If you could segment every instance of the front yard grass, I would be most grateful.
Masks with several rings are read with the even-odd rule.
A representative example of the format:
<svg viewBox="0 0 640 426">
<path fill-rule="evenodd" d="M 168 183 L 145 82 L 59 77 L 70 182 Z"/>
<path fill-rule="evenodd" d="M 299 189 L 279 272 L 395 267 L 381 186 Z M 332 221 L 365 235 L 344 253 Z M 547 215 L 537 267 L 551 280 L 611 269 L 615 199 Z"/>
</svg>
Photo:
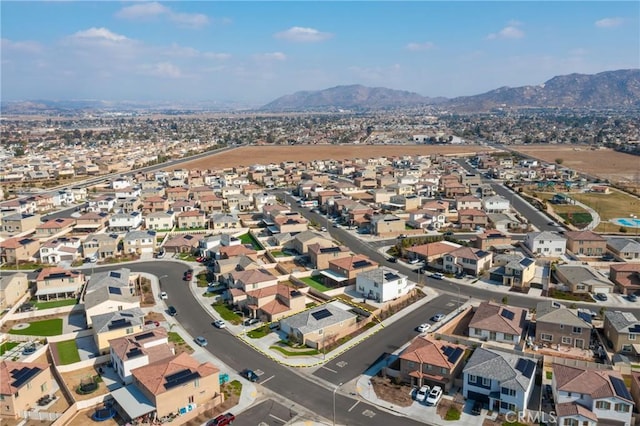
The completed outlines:
<svg viewBox="0 0 640 426">
<path fill-rule="evenodd" d="M 66 306 L 74 305 L 78 303 L 77 299 L 73 298 L 74 299 L 63 299 L 44 302 L 32 302 L 33 306 L 39 310 L 49 309 L 54 308 Z"/>
<path fill-rule="evenodd" d="M 9 334 L 22 335 L 45 336 L 53 336 L 62 334 L 63 322 L 62 318 L 55 318 L 51 319 L 31 322 L 28 328 L 20 329 L 13 329 L 9 330 Z"/>
<path fill-rule="evenodd" d="M 211 305 L 222 318 L 223 320 L 228 321 L 235 325 L 241 324 L 242 320 L 242 317 L 235 313 L 225 304 L 221 302 L 218 302 Z"/>
<path fill-rule="evenodd" d="M 275 350 L 281 353 L 286 356 L 290 357 L 301 356 L 308 356 L 319 355 L 321 352 L 315 349 L 304 350 L 298 351 L 291 351 L 282 347 L 276 345 L 272 345 L 269 349 Z"/>
<path fill-rule="evenodd" d="M 561 300 L 577 301 L 581 302 L 596 303 L 589 294 L 574 294 L 554 289 L 550 289 L 548 296 L 549 297 Z"/>
<path fill-rule="evenodd" d="M 77 346 L 76 341 L 72 339 L 72 340 L 63 341 L 56 343 L 56 345 L 61 365 L 66 365 L 81 361 L 79 354 Z"/>
<path fill-rule="evenodd" d="M 196 274 L 197 287 L 203 288 L 208 286 L 208 273 L 206 272 L 204 272 L 197 275 Z"/>
<path fill-rule="evenodd" d="M 309 286 L 321 292 L 325 292 L 331 289 L 327 287 L 323 284 L 323 283 L 319 281 L 314 277 L 305 277 L 300 279 L 302 281 Z"/>
<path fill-rule="evenodd" d="M 270 333 L 271 331 L 268 325 L 266 325 L 266 324 L 262 326 L 252 330 L 246 333 L 248 337 L 252 338 L 253 339 L 258 339 L 264 337 Z"/>
</svg>

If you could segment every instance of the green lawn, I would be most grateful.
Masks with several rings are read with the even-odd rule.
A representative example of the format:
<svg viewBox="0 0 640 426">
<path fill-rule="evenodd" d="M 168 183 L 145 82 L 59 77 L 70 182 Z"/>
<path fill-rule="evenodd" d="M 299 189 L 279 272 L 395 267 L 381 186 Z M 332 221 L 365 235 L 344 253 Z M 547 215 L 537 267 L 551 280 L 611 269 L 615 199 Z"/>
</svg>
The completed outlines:
<svg viewBox="0 0 640 426">
<path fill-rule="evenodd" d="M 275 250 L 270 252 L 272 256 L 277 258 L 278 257 L 283 257 L 290 256 L 278 250 Z"/>
<path fill-rule="evenodd" d="M 172 343 L 179 345 L 187 343 L 182 339 L 182 337 L 176 332 L 168 332 L 168 340 L 171 344 Z"/>
<path fill-rule="evenodd" d="M 326 287 L 323 283 L 319 281 L 314 277 L 306 277 L 301 279 L 304 283 L 313 288 L 321 292 L 324 292 L 330 290 L 330 288 Z"/>
<path fill-rule="evenodd" d="M 3 355 L 10 350 L 19 345 L 19 343 L 18 342 L 14 342 L 6 341 L 0 345 L 0 356 Z"/>
<path fill-rule="evenodd" d="M 223 320 L 228 321 L 236 325 L 241 324 L 242 320 L 242 317 L 232 311 L 228 306 L 223 303 L 215 303 L 211 305 L 221 316 Z"/>
<path fill-rule="evenodd" d="M 23 335 L 44 336 L 53 336 L 62 334 L 63 322 L 62 318 L 56 318 L 52 319 L 32 322 L 31 321 L 30 326 L 24 329 L 15 330 L 13 329 L 9 330 L 9 334 Z"/>
<path fill-rule="evenodd" d="M 270 333 L 271 331 L 268 325 L 264 325 L 248 332 L 247 331 L 247 336 L 253 339 L 258 339 L 264 337 Z"/>
<path fill-rule="evenodd" d="M 320 354 L 321 352 L 315 349 L 312 349 L 300 351 L 291 351 L 276 345 L 272 345 L 274 346 L 270 346 L 270 349 L 275 350 L 285 355 L 286 356 L 294 357 L 295 356 L 311 356 Z"/>
<path fill-rule="evenodd" d="M 81 361 L 80 358 L 75 340 L 60 341 L 56 345 L 58 352 L 60 360 L 60 365 L 66 365 Z"/>
<path fill-rule="evenodd" d="M 73 298 L 74 299 L 63 299 L 44 302 L 32 302 L 33 306 L 39 310 L 48 309 L 66 306 L 74 305 L 78 303 L 77 299 Z"/>
<path fill-rule="evenodd" d="M 558 215 L 566 221 L 578 227 L 582 227 L 587 225 L 592 222 L 592 217 L 590 213 L 586 212 L 578 212 L 574 213 L 561 213 Z"/>
<path fill-rule="evenodd" d="M 263 248 L 261 244 L 249 233 L 247 233 L 238 237 L 243 245 L 246 244 L 251 244 L 253 249 L 256 250 L 262 250 Z"/>
</svg>

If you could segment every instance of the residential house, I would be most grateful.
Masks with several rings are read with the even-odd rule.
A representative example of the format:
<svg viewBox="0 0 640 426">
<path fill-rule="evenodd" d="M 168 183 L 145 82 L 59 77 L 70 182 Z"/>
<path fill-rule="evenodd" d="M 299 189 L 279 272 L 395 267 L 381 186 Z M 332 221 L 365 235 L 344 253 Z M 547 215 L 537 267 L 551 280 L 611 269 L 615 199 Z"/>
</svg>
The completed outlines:
<svg viewBox="0 0 640 426">
<path fill-rule="evenodd" d="M 569 309 L 565 306 L 555 301 L 547 300 L 539 302 L 536 306 L 536 313 L 535 342 L 540 345 L 548 345 L 556 348 L 560 345 L 584 349 L 588 348 L 591 340 L 591 334 L 593 327 L 590 315 L 582 312 Z"/>
<path fill-rule="evenodd" d="M 168 231 L 173 229 L 175 222 L 175 213 L 172 211 L 154 211 L 149 213 L 144 216 L 145 225 L 147 229 L 158 231 Z"/>
<path fill-rule="evenodd" d="M 384 204 L 392 209 L 397 209 L 405 211 L 411 211 L 415 210 L 419 208 L 421 204 L 421 198 L 416 195 L 412 193 L 405 194 L 395 195 L 391 196 L 389 202 Z"/>
<path fill-rule="evenodd" d="M 17 419 L 24 416 L 29 411 L 38 408 L 38 400 L 43 397 L 53 393 L 56 389 L 57 385 L 54 380 L 50 367 L 46 362 L 42 363 L 36 362 L 19 362 L 7 360 L 2 360 L 0 363 L 0 400 L 2 403 L 2 410 L 0 410 L 0 419 Z"/>
<path fill-rule="evenodd" d="M 308 253 L 308 247 L 313 244 L 318 244 L 324 247 L 329 247 L 333 245 L 333 242 L 322 235 L 312 231 L 307 230 L 302 232 L 295 235 L 290 241 L 286 243 L 286 247 L 290 248 L 296 251 L 299 255 L 304 255 Z"/>
<path fill-rule="evenodd" d="M 144 198 L 143 211 L 147 213 L 165 212 L 169 210 L 169 200 L 166 198 L 158 195 L 155 195 Z"/>
<path fill-rule="evenodd" d="M 82 232 L 91 233 L 99 231 L 106 227 L 109 219 L 109 214 L 105 213 L 88 212 L 76 218 L 76 224 L 74 227 L 74 232 Z"/>
<path fill-rule="evenodd" d="M 474 350 L 463 370 L 463 397 L 488 405 L 489 409 L 504 414 L 510 412 L 527 412 L 529 402 L 535 382 L 535 374 L 537 367 L 537 362 L 527 357 L 494 349 L 479 347 Z"/>
<path fill-rule="evenodd" d="M 605 336 L 608 341 L 607 344 L 612 343 L 608 346 L 615 352 L 621 352 L 624 354 L 640 355 L 640 321 L 633 313 L 614 310 L 606 310 L 604 314 L 604 323 L 603 327 Z"/>
<path fill-rule="evenodd" d="M 156 232 L 152 230 L 148 230 L 146 231 L 130 231 L 123 237 L 123 249 L 124 253 L 152 254 L 156 251 L 158 244 L 156 237 Z"/>
<path fill-rule="evenodd" d="M 513 250 L 512 240 L 510 236 L 503 233 L 497 230 L 487 230 L 481 234 L 477 235 L 473 242 L 475 247 L 482 250 L 497 250 L 495 251 Z"/>
<path fill-rule="evenodd" d="M 295 233 L 304 232 L 308 227 L 308 220 L 298 213 L 296 212 L 287 213 L 281 214 L 273 218 L 273 220 L 276 232 L 283 233 Z M 273 233 L 272 227 L 268 229 Z"/>
<path fill-rule="evenodd" d="M 185 211 L 177 214 L 177 225 L 179 229 L 205 229 L 207 224 L 207 218 L 205 213 L 201 211 L 197 210 L 192 210 L 190 211 Z"/>
<path fill-rule="evenodd" d="M 610 265 L 609 278 L 614 284 L 619 292 L 624 295 L 635 294 L 640 292 L 640 264 L 636 263 L 618 263 Z"/>
<path fill-rule="evenodd" d="M 380 303 L 385 303 L 406 295 L 415 288 L 415 283 L 409 282 L 407 276 L 387 267 L 383 266 L 371 270 L 365 271 L 357 275 L 356 280 L 356 290 L 366 299 L 370 299 Z"/>
<path fill-rule="evenodd" d="M 617 258 L 623 260 L 629 261 L 633 261 L 640 260 L 640 243 L 630 238 L 611 238 L 607 240 L 607 249 Z"/>
<path fill-rule="evenodd" d="M 441 260 L 444 255 L 453 251 L 461 247 L 460 245 L 446 241 L 439 241 L 441 242 L 436 242 L 419 245 L 411 247 L 405 249 L 406 254 L 409 259 L 417 259 L 424 262 L 426 266 L 433 265 L 436 261 Z M 442 264 L 440 262 L 440 269 L 442 268 Z"/>
<path fill-rule="evenodd" d="M 457 220 L 460 227 L 466 229 L 476 229 L 480 227 L 486 228 L 489 223 L 489 219 L 487 215 L 484 211 L 476 209 L 466 209 L 462 210 L 458 210 L 458 218 Z"/>
<path fill-rule="evenodd" d="M 72 218 L 55 218 L 42 223 L 38 225 L 35 229 L 35 236 L 39 238 L 49 238 L 56 235 L 61 235 L 71 231 L 73 227 L 76 223 L 76 220 Z"/>
<path fill-rule="evenodd" d="M 607 240 L 599 234 L 589 230 L 585 230 L 583 231 L 566 231 L 564 234 L 567 240 L 567 250 L 568 250 L 577 255 L 584 256 L 601 256 L 606 253 Z"/>
<path fill-rule="evenodd" d="M 306 307 L 306 299 L 304 294 L 287 285 L 278 283 L 278 284 L 254 290 L 246 290 L 246 304 L 242 304 L 249 310 L 249 316 L 255 318 L 259 318 L 267 322 L 276 321 L 286 316 L 303 311 Z"/>
<path fill-rule="evenodd" d="M 405 383 L 409 383 L 412 387 L 417 388 L 426 385 L 431 387 L 440 386 L 446 394 L 451 390 L 464 365 L 466 347 L 440 339 L 436 339 L 429 335 L 422 335 L 414 338 L 408 346 L 398 356 L 400 364 L 400 380 Z"/>
<path fill-rule="evenodd" d="M 455 202 L 456 210 L 466 210 L 471 209 L 478 210 L 482 209 L 482 200 L 476 196 L 470 195 L 464 195 L 456 197 Z"/>
<path fill-rule="evenodd" d="M 221 259 L 228 259 L 240 256 L 247 256 L 255 258 L 257 254 L 256 250 L 253 249 L 244 245 L 232 245 L 228 246 L 222 245 L 217 250 L 216 258 Z"/>
<path fill-rule="evenodd" d="M 535 276 L 536 269 L 536 265 L 533 259 L 526 257 L 522 257 L 518 254 L 512 255 L 494 256 L 495 267 L 490 270 L 490 280 L 499 282 L 506 286 L 517 288 L 527 288 Z"/>
<path fill-rule="evenodd" d="M 35 295 L 39 301 L 43 301 L 59 299 L 65 299 L 78 297 L 82 288 L 85 283 L 85 276 L 81 271 L 73 270 L 68 270 L 58 267 L 52 267 L 48 268 L 43 268 L 38 275 L 36 279 L 36 290 Z"/>
<path fill-rule="evenodd" d="M 129 385 L 112 392 L 113 397 L 119 405 L 124 405 L 133 412 L 127 414 L 130 418 L 138 414 L 148 414 L 144 411 L 151 410 L 155 418 L 160 418 L 189 411 L 198 406 L 209 404 L 218 405 L 222 403 L 224 398 L 220 392 L 220 384 L 219 369 L 208 361 L 200 362 L 185 352 L 170 358 L 166 358 L 132 370 L 133 382 Z M 131 400 L 138 401 L 138 406 L 132 406 Z"/>
<path fill-rule="evenodd" d="M 125 232 L 137 229 L 142 225 L 143 219 L 142 215 L 139 212 L 135 211 L 130 213 L 116 213 L 112 215 L 109 219 L 109 223 L 108 230 L 111 232 Z"/>
<path fill-rule="evenodd" d="M 41 223 L 41 216 L 37 214 L 19 213 L 8 215 L 0 218 L 2 225 L 2 231 L 10 235 L 20 234 L 37 228 Z"/>
<path fill-rule="evenodd" d="M 119 250 L 118 248 L 120 237 L 116 234 L 95 233 L 87 236 L 85 240 L 82 243 L 82 252 L 85 257 L 90 257 L 95 255 L 97 259 L 103 259 L 113 257 L 118 254 Z"/>
<path fill-rule="evenodd" d="M 554 274 L 559 283 L 567 287 L 570 292 L 575 293 L 612 293 L 614 285 L 600 273 L 588 266 L 567 264 L 569 265 L 556 265 Z"/>
<path fill-rule="evenodd" d="M 468 335 L 471 337 L 489 341 L 518 345 L 526 325 L 527 309 L 505 305 L 501 305 L 493 302 L 484 301 L 476 308 L 468 327 Z"/>
<path fill-rule="evenodd" d="M 488 213 L 508 213 L 511 208 L 510 201 L 506 198 L 502 196 L 498 195 L 494 195 L 482 199 L 483 210 Z"/>
<path fill-rule="evenodd" d="M 149 330 L 145 330 L 139 333 L 113 339 L 109 341 L 110 351 L 110 360 L 114 370 L 125 385 L 133 383 L 132 370 L 175 356 L 175 350 L 172 344 L 169 344 L 167 330 L 163 327 L 158 327 Z"/>
<path fill-rule="evenodd" d="M 405 219 L 395 215 L 387 214 L 375 215 L 370 216 L 370 225 L 371 231 L 374 235 L 383 237 L 384 236 L 393 236 L 401 234 L 405 231 Z"/>
<path fill-rule="evenodd" d="M 167 253 L 189 253 L 191 254 L 196 253 L 199 246 L 200 241 L 203 237 L 202 235 L 182 234 L 176 234 L 168 239 L 162 246 Z"/>
<path fill-rule="evenodd" d="M 634 405 L 633 399 L 620 372 L 613 370 L 582 368 L 583 367 L 556 364 L 552 365 L 552 389 L 556 410 L 557 424 L 586 426 L 611 425 L 630 426 L 634 424 L 632 417 Z"/>
<path fill-rule="evenodd" d="M 181 186 L 171 187 L 166 189 L 165 193 L 169 202 L 172 202 L 180 200 L 185 200 L 189 199 L 189 189 Z"/>
<path fill-rule="evenodd" d="M 91 321 L 94 334 L 94 340 L 98 349 L 101 354 L 109 354 L 109 341 L 121 337 L 137 333 L 142 332 L 144 328 L 144 312 L 138 307 L 134 308 L 108 312 L 91 317 Z"/>
<path fill-rule="evenodd" d="M 20 272 L 13 274 L 6 274 L 0 277 L 0 310 L 4 310 L 13 306 L 28 292 L 29 286 L 27 274 Z"/>
<path fill-rule="evenodd" d="M 266 271 L 261 269 L 251 269 L 253 270 L 240 271 L 234 270 L 226 276 L 221 276 L 219 280 L 228 282 L 229 291 L 232 304 L 240 307 L 244 309 L 247 304 L 247 299 L 246 295 L 248 291 L 258 290 L 274 286 L 278 284 L 278 279 L 274 276 Z"/>
<path fill-rule="evenodd" d="M 445 226 L 446 222 L 446 216 L 433 210 L 420 209 L 409 213 L 409 218 L 406 222 L 406 225 L 415 229 L 427 229 L 438 230 Z"/>
<path fill-rule="evenodd" d="M 88 210 L 95 212 L 106 212 L 104 213 L 110 212 L 114 209 L 117 199 L 113 196 L 104 194 L 99 196 L 88 202 Z"/>
<path fill-rule="evenodd" d="M 38 240 L 26 237 L 13 237 L 0 242 L 0 262 L 5 264 L 16 265 L 22 262 L 29 262 L 34 260 L 35 256 L 39 251 L 40 247 L 40 243 Z"/>
<path fill-rule="evenodd" d="M 542 231 L 544 232 L 535 232 L 527 233 L 525 237 L 524 244 L 534 255 L 548 257 L 560 257 L 565 253 L 566 247 L 566 239 L 554 232 Z"/>
<path fill-rule="evenodd" d="M 280 320 L 280 330 L 292 340 L 313 348 L 321 350 L 327 346 L 334 344 L 342 337 L 354 331 L 357 321 L 357 316 L 349 311 L 347 306 L 338 302 L 329 302 Z"/>
<path fill-rule="evenodd" d="M 378 268 L 379 264 L 366 256 L 358 254 L 336 259 L 330 260 L 328 269 L 319 272 L 325 276 L 325 282 L 328 287 L 340 287 L 356 284 L 356 278 L 360 273 L 372 270 Z"/>
<path fill-rule="evenodd" d="M 443 271 L 446 273 L 461 274 L 468 274 L 477 276 L 488 270 L 492 265 L 493 253 L 491 252 L 469 247 L 460 247 L 443 255 L 442 258 Z"/>
<path fill-rule="evenodd" d="M 327 269 L 329 266 L 329 261 L 334 259 L 346 257 L 351 255 L 351 252 L 347 246 L 324 246 L 318 243 L 314 243 L 307 246 L 307 250 L 311 265 L 315 269 Z"/>
<path fill-rule="evenodd" d="M 89 282 L 83 296 L 84 307 L 87 325 L 92 326 L 92 317 L 106 313 L 140 307 L 140 296 L 136 293 L 135 288 L 137 280 L 137 275 L 133 276 L 128 268 L 121 268 L 116 270 L 101 272 L 97 272 L 91 275 Z"/>
<path fill-rule="evenodd" d="M 39 252 L 39 257 L 41 262 L 47 264 L 57 264 L 63 261 L 74 261 L 78 256 L 80 252 L 81 243 L 80 239 L 75 237 L 67 238 L 62 237 L 42 243 Z"/>
<path fill-rule="evenodd" d="M 233 214 L 223 213 L 213 213 L 208 221 L 209 229 L 213 230 L 232 229 L 237 229 L 242 227 L 240 220 L 237 215 Z"/>
</svg>

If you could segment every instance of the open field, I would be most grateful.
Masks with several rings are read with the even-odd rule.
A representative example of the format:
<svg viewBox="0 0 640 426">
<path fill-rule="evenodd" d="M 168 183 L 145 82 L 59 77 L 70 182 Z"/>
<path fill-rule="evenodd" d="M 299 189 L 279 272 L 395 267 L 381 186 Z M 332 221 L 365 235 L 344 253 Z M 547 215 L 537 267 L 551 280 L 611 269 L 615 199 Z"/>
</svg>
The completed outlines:
<svg viewBox="0 0 640 426">
<path fill-rule="evenodd" d="M 484 146 L 476 145 L 463 145 L 459 146 L 443 145 L 415 145 L 320 145 L 298 146 L 255 146 L 243 147 L 204 158 L 181 164 L 167 169 L 171 170 L 179 168 L 194 169 L 211 169 L 259 164 L 278 163 L 284 161 L 309 161 L 321 159 L 330 159 L 339 160 L 359 158 L 372 158 L 384 156 L 395 157 L 405 155 L 431 155 L 435 154 L 450 155 L 492 151 L 492 149 Z"/>
<path fill-rule="evenodd" d="M 570 168 L 591 175 L 607 179 L 613 182 L 635 182 L 636 187 L 640 182 L 636 182 L 640 177 L 640 156 L 622 153 L 609 149 L 597 149 L 591 150 L 588 146 L 558 145 L 545 145 L 512 146 L 512 150 L 552 163 L 557 159 L 562 159 L 562 166 Z"/>
</svg>

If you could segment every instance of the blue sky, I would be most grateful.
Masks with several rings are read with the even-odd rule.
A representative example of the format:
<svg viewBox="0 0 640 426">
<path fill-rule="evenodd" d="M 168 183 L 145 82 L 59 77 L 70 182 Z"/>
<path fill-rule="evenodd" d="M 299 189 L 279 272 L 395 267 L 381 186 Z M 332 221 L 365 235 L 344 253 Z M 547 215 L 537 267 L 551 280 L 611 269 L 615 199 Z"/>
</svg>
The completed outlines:
<svg viewBox="0 0 640 426">
<path fill-rule="evenodd" d="M 187 2 L 124 2 L 4 1 L 0 2 L 1 30 L 1 100 L 74 99 L 188 101 L 235 101 L 251 105 L 261 105 L 283 95 L 302 90 L 318 90 L 338 85 L 355 84 L 413 91 L 423 95 L 452 97 L 477 94 L 502 86 L 538 85 L 554 76 L 572 73 L 595 73 L 610 70 L 640 67 L 640 2 L 552 1 L 429 2 L 344 1 L 232 2 L 199 1 Z"/>
</svg>

